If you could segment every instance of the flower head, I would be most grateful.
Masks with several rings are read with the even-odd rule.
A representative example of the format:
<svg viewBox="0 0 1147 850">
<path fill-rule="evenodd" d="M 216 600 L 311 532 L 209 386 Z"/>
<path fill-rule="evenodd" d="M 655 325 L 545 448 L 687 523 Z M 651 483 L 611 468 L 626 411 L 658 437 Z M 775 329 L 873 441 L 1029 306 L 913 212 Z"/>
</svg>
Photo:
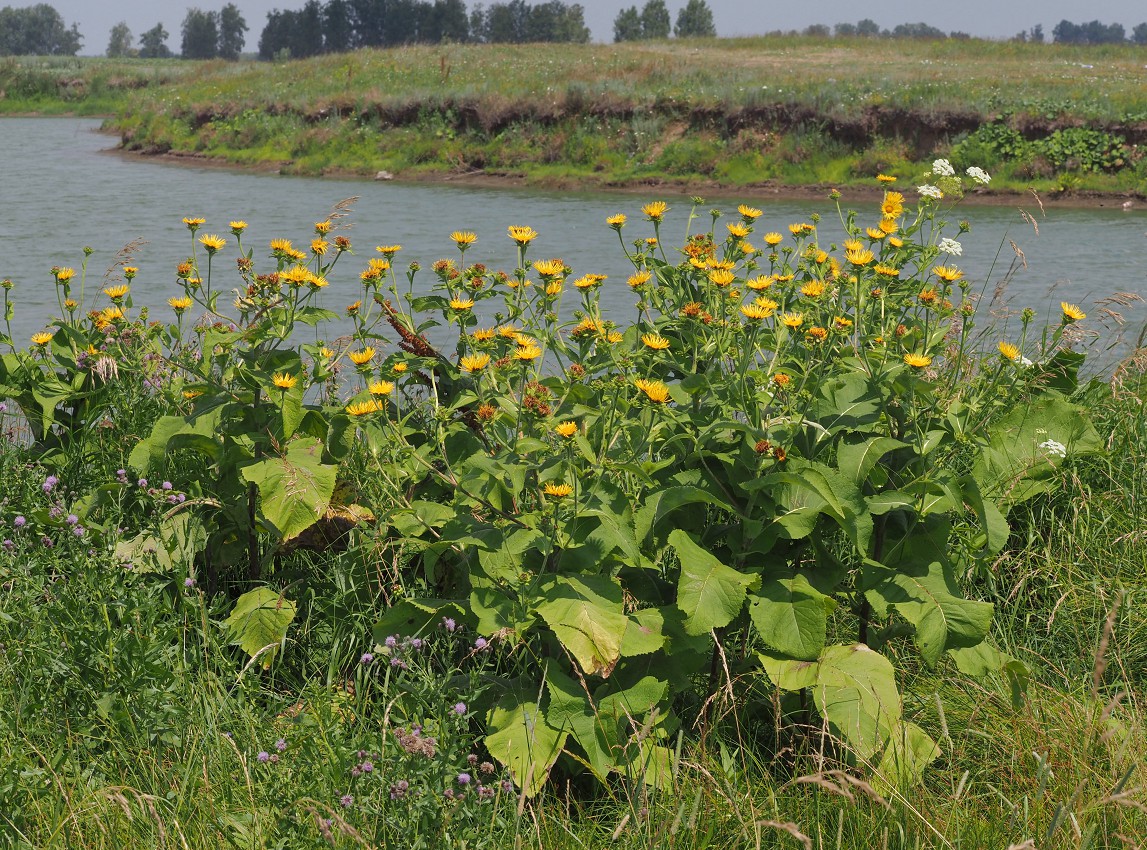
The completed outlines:
<svg viewBox="0 0 1147 850">
<path fill-rule="evenodd" d="M 1061 308 L 1063 315 L 1063 323 L 1068 324 L 1085 319 L 1087 314 L 1080 309 L 1077 305 L 1066 302 L 1061 302 Z"/>
<path fill-rule="evenodd" d="M 32 335 L 30 340 L 37 346 L 43 347 L 52 341 L 54 334 L 49 332 L 39 332 Z"/>
<path fill-rule="evenodd" d="M 954 176 L 955 170 L 948 160 L 944 159 L 938 159 L 933 162 L 932 169 L 932 174 L 939 176 Z"/>
<path fill-rule="evenodd" d="M 876 174 L 876 180 L 882 183 L 892 183 L 898 179 L 894 176 L 881 173 Z"/>
<path fill-rule="evenodd" d="M 942 238 L 937 247 L 941 253 L 957 256 L 962 255 L 962 244 L 955 240 L 950 238 Z"/>
<path fill-rule="evenodd" d="M 544 485 L 543 492 L 547 495 L 559 499 L 564 498 L 572 494 L 573 490 L 572 485 L 564 483 L 555 483 L 551 482 Z"/>
<path fill-rule="evenodd" d="M 624 214 L 616 214 L 608 217 L 606 220 L 607 225 L 618 232 L 627 223 L 627 216 Z"/>
<path fill-rule="evenodd" d="M 205 219 L 198 217 L 186 217 L 181 220 L 188 228 L 193 233 L 201 226 L 205 223 Z"/>
<path fill-rule="evenodd" d="M 238 220 L 229 222 L 229 227 L 233 235 L 239 237 L 248 226 L 247 222 L 242 220 Z"/>
<path fill-rule="evenodd" d="M 125 297 L 128 293 L 130 288 L 126 283 L 113 286 L 107 287 L 102 291 L 113 301 L 118 301 Z"/>
<path fill-rule="evenodd" d="M 896 218 L 902 213 L 904 199 L 902 194 L 898 192 L 887 192 L 881 205 L 881 210 L 884 217 L 889 218 Z"/>
<path fill-rule="evenodd" d="M 205 235 L 198 240 L 205 248 L 209 254 L 213 254 L 222 249 L 226 244 L 226 240 L 216 235 Z"/>
<path fill-rule="evenodd" d="M 663 382 L 655 380 L 637 379 L 634 383 L 637 388 L 651 401 L 655 403 L 666 403 L 669 399 L 669 389 Z"/>
<path fill-rule="evenodd" d="M 921 369 L 930 365 L 932 361 L 932 357 L 926 354 L 912 353 L 906 353 L 903 358 L 904 363 L 913 368 Z"/>
<path fill-rule="evenodd" d="M 746 222 L 750 222 L 763 215 L 762 210 L 742 204 L 737 207 L 738 212 Z"/>
<path fill-rule="evenodd" d="M 642 334 L 641 340 L 644 346 L 653 350 L 664 350 L 669 348 L 670 344 L 669 340 L 656 333 Z"/>
<path fill-rule="evenodd" d="M 477 237 L 475 233 L 470 231 L 455 231 L 450 234 L 450 238 L 455 242 L 459 249 L 463 251 L 476 242 Z"/>
<path fill-rule="evenodd" d="M 659 223 L 669 208 L 665 202 L 661 201 L 653 201 L 642 206 L 641 210 L 648 220 L 652 222 Z"/>
<path fill-rule="evenodd" d="M 463 356 L 460 361 L 460 366 L 463 371 L 473 373 L 482 371 L 490 362 L 490 356 L 484 353 Z"/>
<path fill-rule="evenodd" d="M 531 227 L 527 226 L 514 226 L 512 225 L 508 227 L 508 237 L 522 248 L 540 235 Z"/>
<path fill-rule="evenodd" d="M 362 366 L 368 363 L 375 355 L 375 349 L 371 346 L 366 346 L 363 349 L 349 352 L 348 357 L 356 366 Z"/>
<path fill-rule="evenodd" d="M 984 185 L 990 182 L 991 178 L 987 172 L 980 168 L 975 166 L 970 166 L 966 171 L 967 176 L 977 183 Z"/>
<path fill-rule="evenodd" d="M 943 192 L 937 187 L 929 184 L 925 184 L 917 187 L 917 191 L 920 196 L 935 200 L 943 199 Z"/>
<path fill-rule="evenodd" d="M 475 302 L 472 299 L 464 297 L 454 297 L 449 302 L 451 309 L 461 312 L 469 310 L 473 307 Z"/>
<path fill-rule="evenodd" d="M 275 387 L 284 390 L 292 389 L 298 382 L 298 376 L 285 373 L 278 373 L 273 376 L 272 381 Z"/>
<path fill-rule="evenodd" d="M 567 422 L 563 422 L 554 427 L 554 431 L 560 436 L 568 439 L 577 433 L 578 427 L 576 423 L 568 420 Z"/>
<path fill-rule="evenodd" d="M 1011 361 L 1015 361 L 1019 359 L 1021 355 L 1021 350 L 1016 345 L 1002 340 L 997 346 L 1000 354 L 1005 359 Z"/>
<path fill-rule="evenodd" d="M 381 396 L 389 395 L 394 389 L 394 382 L 383 380 L 373 382 L 369 385 L 368 390 L 372 395 Z"/>
<path fill-rule="evenodd" d="M 346 412 L 352 416 L 357 417 L 380 411 L 384 407 L 375 399 L 372 398 L 367 400 L 359 402 L 353 402 L 345 407 Z"/>
</svg>

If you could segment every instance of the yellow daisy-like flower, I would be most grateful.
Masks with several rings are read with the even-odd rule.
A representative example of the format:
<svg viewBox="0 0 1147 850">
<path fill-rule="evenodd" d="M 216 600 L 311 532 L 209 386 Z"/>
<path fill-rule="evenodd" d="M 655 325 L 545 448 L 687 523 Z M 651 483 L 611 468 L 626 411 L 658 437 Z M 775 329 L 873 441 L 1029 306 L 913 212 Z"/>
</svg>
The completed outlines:
<svg viewBox="0 0 1147 850">
<path fill-rule="evenodd" d="M 190 389 L 182 391 L 183 397 L 188 400 L 192 400 L 199 397 L 203 395 L 204 391 L 195 389 Z"/>
<path fill-rule="evenodd" d="M 957 281 L 963 277 L 963 272 L 959 269 L 954 267 L 936 266 L 932 270 L 940 280 L 951 283 Z"/>
<path fill-rule="evenodd" d="M 878 264 L 872 268 L 876 274 L 888 277 L 898 277 L 900 273 L 900 270 L 894 267 L 883 264 Z"/>
<path fill-rule="evenodd" d="M 818 326 L 813 326 L 806 330 L 806 338 L 810 339 L 816 342 L 822 342 L 828 337 L 828 332 L 826 328 Z"/>
<path fill-rule="evenodd" d="M 41 347 L 45 346 L 52 341 L 54 334 L 49 332 L 39 332 L 32 335 L 31 340 L 34 344 Z"/>
<path fill-rule="evenodd" d="M 773 285 L 775 279 L 771 276 L 759 276 L 754 278 L 748 279 L 745 283 L 748 288 L 755 291 L 759 291 L 767 289 Z"/>
<path fill-rule="evenodd" d="M 529 346 L 520 346 L 515 350 L 514 357 L 519 360 L 528 361 L 541 357 L 542 351 L 537 345 L 531 345 Z"/>
<path fill-rule="evenodd" d="M 1063 320 L 1065 324 L 1085 319 L 1087 314 L 1080 309 L 1077 305 L 1066 302 L 1061 302 L 1061 308 L 1063 315 Z"/>
<path fill-rule="evenodd" d="M 772 376 L 772 383 L 779 388 L 783 389 L 791 385 L 792 381 L 791 376 L 783 373 L 777 373 Z"/>
<path fill-rule="evenodd" d="M 810 298 L 815 298 L 824 294 L 826 287 L 823 281 L 816 280 L 812 280 L 801 286 L 799 292 L 803 295 Z"/>
<path fill-rule="evenodd" d="M 402 245 L 385 245 L 375 247 L 376 252 L 382 254 L 387 260 L 391 260 L 395 254 L 402 250 Z"/>
<path fill-rule="evenodd" d="M 577 279 L 573 282 L 576 288 L 584 290 L 593 288 L 599 285 L 605 279 L 605 275 L 588 274 Z"/>
<path fill-rule="evenodd" d="M 335 356 L 335 352 L 327 347 L 323 346 L 318 350 L 321 356 L 327 359 L 333 359 Z"/>
<path fill-rule="evenodd" d="M 347 306 L 345 311 L 348 316 L 353 316 L 358 314 L 362 305 L 361 299 L 360 299 Z"/>
<path fill-rule="evenodd" d="M 544 493 L 549 496 L 558 499 L 567 497 L 573 493 L 573 489 L 572 485 L 564 483 L 551 483 L 546 484 L 543 489 Z"/>
<path fill-rule="evenodd" d="M 762 215 L 762 210 L 742 204 L 737 207 L 738 213 L 748 222 L 754 220 Z"/>
<path fill-rule="evenodd" d="M 58 283 L 65 283 L 69 281 L 73 278 L 75 273 L 74 269 L 66 267 L 53 269 L 54 275 Z"/>
<path fill-rule="evenodd" d="M 375 355 L 375 349 L 371 346 L 367 346 L 363 349 L 349 352 L 348 357 L 356 366 L 362 366 L 368 363 Z"/>
<path fill-rule="evenodd" d="M 73 299 L 69 298 L 64 300 L 64 306 L 69 312 L 73 312 L 79 307 L 78 302 Z"/>
<path fill-rule="evenodd" d="M 752 303 L 755 305 L 764 309 L 775 311 L 779 306 L 778 302 L 766 297 L 759 297 Z"/>
<path fill-rule="evenodd" d="M 459 311 L 465 311 L 469 310 L 473 307 L 475 302 L 472 299 L 464 297 L 453 297 L 449 303 L 452 310 Z"/>
<path fill-rule="evenodd" d="M 561 293 L 563 288 L 563 284 L 561 280 L 553 280 L 547 284 L 544 291 L 546 296 L 553 297 Z"/>
<path fill-rule="evenodd" d="M 226 243 L 225 239 L 216 235 L 205 235 L 198 240 L 205 248 L 209 254 L 213 254 L 225 247 Z"/>
<path fill-rule="evenodd" d="M 865 232 L 868 237 L 873 240 L 883 240 L 887 234 L 882 229 L 871 227 L 867 227 Z"/>
<path fill-rule="evenodd" d="M 392 372 L 397 375 L 404 373 L 408 370 L 408 365 L 403 362 L 396 362 L 392 367 Z"/>
<path fill-rule="evenodd" d="M 205 219 L 198 217 L 186 217 L 181 220 L 192 232 L 194 232 L 205 223 Z"/>
<path fill-rule="evenodd" d="M 297 384 L 298 380 L 297 376 L 285 373 L 278 373 L 273 376 L 272 381 L 275 387 L 283 390 L 287 390 L 293 388 Z"/>
<path fill-rule="evenodd" d="M 472 339 L 479 341 L 487 341 L 493 339 L 495 335 L 495 331 L 489 327 L 485 329 L 475 329 L 471 334 Z"/>
<path fill-rule="evenodd" d="M 138 268 L 133 266 L 124 266 L 123 271 L 125 279 L 129 282 L 135 278 L 138 273 Z"/>
<path fill-rule="evenodd" d="M 513 338 L 519 334 L 519 330 L 512 324 L 507 324 L 498 328 L 497 333 L 501 336 L 507 338 Z"/>
<path fill-rule="evenodd" d="M 660 222 L 665 214 L 669 210 L 668 205 L 662 201 L 655 201 L 645 204 L 641 209 L 642 213 L 652 222 Z"/>
<path fill-rule="evenodd" d="M 903 241 L 899 238 L 894 236 L 890 236 L 887 241 L 887 245 L 888 244 L 895 248 L 899 248 L 903 246 Z"/>
<path fill-rule="evenodd" d="M 302 266 L 295 266 L 280 273 L 279 280 L 297 286 L 306 283 L 312 273 L 306 268 Z"/>
<path fill-rule="evenodd" d="M 124 298 L 128 294 L 130 287 L 125 284 L 121 284 L 108 287 L 103 290 L 106 295 L 113 301 L 118 301 Z"/>
<path fill-rule="evenodd" d="M 1018 346 L 1002 340 L 998 345 L 999 352 L 1006 360 L 1013 361 L 1017 360 L 1021 355 L 1021 351 Z"/>
<path fill-rule="evenodd" d="M 930 365 L 932 361 L 932 357 L 928 355 L 915 353 L 906 353 L 903 358 L 903 362 L 909 366 L 917 369 L 921 369 Z"/>
<path fill-rule="evenodd" d="M 903 211 L 903 202 L 904 198 L 902 194 L 897 192 L 887 192 L 881 205 L 881 210 L 884 217 L 893 219 L 899 216 Z"/>
<path fill-rule="evenodd" d="M 320 257 L 325 255 L 329 249 L 330 243 L 322 238 L 312 240 L 310 244 L 311 253 L 316 256 Z"/>
<path fill-rule="evenodd" d="M 377 400 L 372 398 L 367 400 L 358 402 L 354 402 L 346 406 L 345 411 L 352 416 L 357 417 L 380 411 L 384 409 L 382 404 Z"/>
<path fill-rule="evenodd" d="M 329 282 L 326 278 L 310 273 L 307 279 L 307 284 L 316 290 L 323 288 L 329 285 Z"/>
<path fill-rule="evenodd" d="M 939 296 L 934 288 L 928 287 L 921 291 L 917 296 L 919 301 L 924 304 L 929 305 L 936 303 L 938 300 Z"/>
<path fill-rule="evenodd" d="M 846 331 L 853 326 L 853 321 L 849 318 L 842 316 L 838 316 L 834 318 L 833 323 L 834 329 L 840 331 Z"/>
<path fill-rule="evenodd" d="M 314 232 L 320 236 L 324 236 L 329 233 L 332 228 L 332 224 L 330 219 L 314 223 Z"/>
<path fill-rule="evenodd" d="M 290 240 L 280 238 L 271 240 L 270 245 L 270 249 L 273 254 L 287 254 L 293 251 L 293 246 Z"/>
<path fill-rule="evenodd" d="M 370 384 L 368 390 L 372 395 L 381 396 L 389 395 L 394 390 L 395 386 L 393 382 L 384 380 L 380 380 Z"/>
<path fill-rule="evenodd" d="M 523 247 L 533 240 L 537 238 L 539 234 L 531 227 L 527 226 L 508 226 L 508 237 L 520 247 Z"/>
<path fill-rule="evenodd" d="M 541 277 L 545 278 L 550 277 L 555 277 L 564 274 L 565 270 L 565 266 L 564 261 L 559 258 L 551 258 L 553 259 L 539 260 L 534 262 L 533 267 Z"/>
<path fill-rule="evenodd" d="M 881 173 L 876 174 L 876 180 L 882 183 L 893 183 L 898 179 L 894 176 L 888 175 Z"/>
<path fill-rule="evenodd" d="M 606 220 L 607 225 L 614 229 L 619 231 L 627 222 L 627 216 L 624 214 L 616 214 L 608 217 Z"/>
<path fill-rule="evenodd" d="M 780 232 L 769 232 L 764 235 L 763 239 L 769 247 L 774 247 L 782 242 L 784 237 Z"/>
<path fill-rule="evenodd" d="M 775 308 L 770 309 L 755 303 L 740 306 L 740 312 L 747 318 L 754 321 L 758 321 L 770 317 L 773 313 Z"/>
<path fill-rule="evenodd" d="M 627 285 L 631 288 L 635 289 L 639 288 L 650 281 L 652 276 L 648 270 L 642 270 L 630 276 L 627 280 Z"/>
<path fill-rule="evenodd" d="M 670 341 L 659 334 L 655 333 L 642 334 L 641 340 L 644 346 L 653 350 L 664 350 L 670 348 Z"/>
<path fill-rule="evenodd" d="M 122 309 L 116 306 L 112 306 L 104 309 L 99 315 L 104 322 L 109 323 L 125 318 Z"/>
<path fill-rule="evenodd" d="M 728 223 L 726 227 L 731 237 L 738 239 L 743 239 L 748 236 L 751 231 L 747 226 L 741 223 Z"/>
<path fill-rule="evenodd" d="M 731 271 L 724 269 L 714 269 L 708 273 L 708 281 L 719 287 L 729 286 L 735 279 L 735 274 Z"/>
<path fill-rule="evenodd" d="M 852 264 L 858 266 L 863 266 L 871 263 L 874 259 L 874 255 L 872 251 L 868 250 L 850 251 L 846 252 L 846 260 Z"/>
<path fill-rule="evenodd" d="M 526 347 L 537 345 L 537 340 L 525 334 L 520 333 L 516 333 L 513 338 L 517 346 Z"/>
<path fill-rule="evenodd" d="M 665 403 L 669 400 L 669 389 L 663 382 L 655 380 L 636 379 L 634 383 L 637 388 L 651 401 L 658 404 Z"/>
<path fill-rule="evenodd" d="M 248 226 L 248 222 L 241 220 L 229 222 L 229 227 L 234 236 L 239 236 Z"/>
<path fill-rule="evenodd" d="M 572 437 L 577 432 L 578 428 L 577 423 L 570 421 L 569 421 L 558 424 L 553 430 L 560 436 L 567 439 Z"/>
<path fill-rule="evenodd" d="M 451 240 L 455 242 L 459 249 L 463 251 L 471 245 L 475 243 L 477 238 L 476 233 L 469 231 L 455 231 L 450 234 Z"/>
<path fill-rule="evenodd" d="M 484 369 L 490 362 L 490 356 L 484 353 L 463 356 L 460 361 L 460 366 L 463 371 L 471 373 L 478 372 Z"/>
<path fill-rule="evenodd" d="M 846 252 L 857 252 L 865 250 L 865 246 L 859 239 L 848 239 L 843 241 L 842 247 Z"/>
<path fill-rule="evenodd" d="M 878 226 L 882 233 L 889 235 L 895 233 L 898 229 L 898 225 L 895 219 L 886 217 L 882 218 Z"/>
<path fill-rule="evenodd" d="M 776 282 L 784 283 L 791 282 L 794 278 L 794 274 L 790 273 L 775 275 L 774 278 Z"/>
<path fill-rule="evenodd" d="M 815 227 L 813 224 L 806 222 L 788 225 L 790 232 L 795 236 L 805 235 L 814 231 Z"/>
<path fill-rule="evenodd" d="M 612 345 L 616 345 L 623 341 L 623 334 L 617 331 L 611 331 L 606 334 L 606 341 Z"/>
<path fill-rule="evenodd" d="M 794 330 L 800 327 L 803 323 L 803 316 L 799 313 L 791 313 L 787 312 L 781 314 L 781 322 L 787 327 Z"/>
</svg>

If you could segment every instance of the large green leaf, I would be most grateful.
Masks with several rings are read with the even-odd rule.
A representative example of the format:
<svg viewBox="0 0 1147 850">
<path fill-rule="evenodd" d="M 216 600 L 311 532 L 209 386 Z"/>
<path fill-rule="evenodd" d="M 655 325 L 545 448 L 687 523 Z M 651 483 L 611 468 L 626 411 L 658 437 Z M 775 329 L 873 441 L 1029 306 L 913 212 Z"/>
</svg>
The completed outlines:
<svg viewBox="0 0 1147 850">
<path fill-rule="evenodd" d="M 729 624 L 742 610 L 748 590 L 759 587 L 759 576 L 746 575 L 722 563 L 713 555 L 696 544 L 689 535 L 679 529 L 669 534 L 668 542 L 676 552 L 681 565 L 678 585 L 677 606 L 685 615 L 685 630 L 688 635 L 700 635 Z"/>
<path fill-rule="evenodd" d="M 220 414 L 219 407 L 193 417 L 163 416 L 155 421 L 151 434 L 136 445 L 129 456 L 129 467 L 144 475 L 163 460 L 169 451 L 175 448 L 191 448 L 213 461 L 217 459 L 221 451 L 217 439 Z"/>
<path fill-rule="evenodd" d="M 877 769 L 877 787 L 884 789 L 901 789 L 918 783 L 922 778 L 924 769 L 941 754 L 940 748 L 933 739 L 914 723 L 903 721 L 891 736 Z"/>
<path fill-rule="evenodd" d="M 116 544 L 115 555 L 117 562 L 130 562 L 137 572 L 189 572 L 197 555 L 207 546 L 208 534 L 201 520 L 190 511 L 185 510 L 170 517 L 165 517 L 154 532 L 145 532 Z"/>
<path fill-rule="evenodd" d="M 608 677 L 621 656 L 622 641 L 630 622 L 623 611 L 621 587 L 604 577 L 572 576 L 560 576 L 543 593 L 543 600 L 537 607 L 537 612 L 548 625 L 566 650 L 573 656 L 584 674 Z"/>
<path fill-rule="evenodd" d="M 252 657 L 264 650 L 263 667 L 269 667 L 277 648 L 285 639 L 288 628 L 295 617 L 296 607 L 293 602 L 271 588 L 263 586 L 247 592 L 239 597 L 225 625 L 232 644 L 238 645 Z"/>
<path fill-rule="evenodd" d="M 508 768 L 515 783 L 529 796 L 535 796 L 548 777 L 550 770 L 560 754 L 568 736 L 568 731 L 555 729 L 547 721 L 536 702 L 508 693 L 487 714 L 487 733 L 485 744 L 491 755 Z"/>
<path fill-rule="evenodd" d="M 887 436 L 866 438 L 862 435 L 850 435 L 847 439 L 843 439 L 837 449 L 837 466 L 842 475 L 858 487 L 863 485 L 873 468 L 883 456 L 892 451 L 907 447 L 906 443 Z"/>
<path fill-rule="evenodd" d="M 817 678 L 812 690 L 818 711 L 861 759 L 870 762 L 881 754 L 901 720 L 901 705 L 893 667 L 885 657 L 862 644 L 848 646 L 831 646 L 823 652 L 817 666 Z"/>
<path fill-rule="evenodd" d="M 789 657 L 804 660 L 816 659 L 825 645 L 828 614 L 836 607 L 835 601 L 812 587 L 805 576 L 799 573 L 790 577 L 765 575 L 758 593 L 749 597 L 750 604 L 749 611 L 752 621 L 768 646 Z"/>
<path fill-rule="evenodd" d="M 264 518 L 275 527 L 282 539 L 289 540 L 304 531 L 326 513 L 335 485 L 338 466 L 322 463 L 323 443 L 314 437 L 299 437 L 290 443 L 284 456 L 257 461 L 241 469 L 242 478 L 258 486 L 260 496 L 260 509 Z"/>
</svg>

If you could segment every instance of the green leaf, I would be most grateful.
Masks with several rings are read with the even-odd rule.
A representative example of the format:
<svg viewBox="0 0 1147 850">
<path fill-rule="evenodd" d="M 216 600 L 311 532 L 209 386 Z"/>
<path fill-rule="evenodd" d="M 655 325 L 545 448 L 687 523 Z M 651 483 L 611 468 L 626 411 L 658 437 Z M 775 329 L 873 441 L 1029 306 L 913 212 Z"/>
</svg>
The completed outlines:
<svg viewBox="0 0 1147 850">
<path fill-rule="evenodd" d="M 487 733 L 485 744 L 491 755 L 508 768 L 515 783 L 530 797 L 536 795 L 547 779 L 550 770 L 560 754 L 568 735 L 567 731 L 555 729 L 547 721 L 536 702 L 508 693 L 487 714 Z"/>
<path fill-rule="evenodd" d="M 841 441 L 837 449 L 837 465 L 840 472 L 855 485 L 859 487 L 863 485 L 872 469 L 886 454 L 897 449 L 906 448 L 908 444 L 890 437 L 882 436 L 865 439 L 860 435 L 850 435 L 847 439 Z"/>
<path fill-rule="evenodd" d="M 400 600 L 388 609 L 374 625 L 373 634 L 375 641 L 381 643 L 390 635 L 420 635 L 435 629 L 445 616 L 461 618 L 466 613 L 462 605 L 452 600 L 430 599 L 407 599 Z"/>
<path fill-rule="evenodd" d="M 685 632 L 691 635 L 700 635 L 729 624 L 742 610 L 748 590 L 759 587 L 760 577 L 746 575 L 722 563 L 710 553 L 696 544 L 689 535 L 680 530 L 673 530 L 668 538 L 680 561 L 677 606 L 685 615 Z"/>
<path fill-rule="evenodd" d="M 326 513 L 335 484 L 338 466 L 322 464 L 323 443 L 314 437 L 300 437 L 290 443 L 284 456 L 265 459 L 245 466 L 240 471 L 243 478 L 257 486 L 260 494 L 260 510 L 264 518 L 274 526 L 283 540 L 289 540 L 308 528 Z"/>
<path fill-rule="evenodd" d="M 622 639 L 630 622 L 623 612 L 621 587 L 602 577 L 561 576 L 543 593 L 544 601 L 536 607 L 537 612 L 549 626 L 563 646 L 576 660 L 583 673 L 608 678 L 621 656 Z"/>
<path fill-rule="evenodd" d="M 758 594 L 750 597 L 749 614 L 754 624 L 769 647 L 791 658 L 805 660 L 816 659 L 825 645 L 828 614 L 836 607 L 835 601 L 812 587 L 804 576 L 799 573 L 791 577 L 765 576 Z"/>
<path fill-rule="evenodd" d="M 170 450 L 177 447 L 189 447 L 199 452 L 214 462 L 222 451 L 216 440 L 220 416 L 220 408 L 214 409 L 194 417 L 162 416 L 154 422 L 151 434 L 136 445 L 129 456 L 128 466 L 144 475 L 162 462 Z"/>
<path fill-rule="evenodd" d="M 274 589 L 263 586 L 247 592 L 238 598 L 232 611 L 225 623 L 232 644 L 239 646 L 253 658 L 265 649 L 263 667 L 268 669 L 276 649 L 285 639 L 288 628 L 295 617 L 296 605 Z"/>
<path fill-rule="evenodd" d="M 142 533 L 132 538 L 117 543 L 114 556 L 117 562 L 130 562 L 136 572 L 189 572 L 198 554 L 206 548 L 208 535 L 202 521 L 189 511 L 185 510 L 171 517 L 164 518 L 154 533 Z"/>
<path fill-rule="evenodd" d="M 631 614 L 622 639 L 621 648 L 621 657 L 632 657 L 646 655 L 662 648 L 665 644 L 666 638 L 663 632 L 664 616 L 661 611 L 655 608 L 644 608 L 636 611 Z"/>
<path fill-rule="evenodd" d="M 680 508 L 689 505 L 710 504 L 735 513 L 735 509 L 725 501 L 716 497 L 708 491 L 693 486 L 676 486 L 662 488 L 653 492 L 649 499 L 635 515 L 634 522 L 637 541 L 645 541 L 664 519 Z"/>
<path fill-rule="evenodd" d="M 860 758 L 870 762 L 881 754 L 901 720 L 901 705 L 893 667 L 886 658 L 861 643 L 849 646 L 831 646 L 824 651 L 817 666 L 817 679 L 813 689 L 813 696 L 819 712 Z"/>
<path fill-rule="evenodd" d="M 916 784 L 922 779 L 925 768 L 941 754 L 941 748 L 920 727 L 913 723 L 905 721 L 894 731 L 877 768 L 878 777 L 877 786 L 879 790 L 897 790 Z"/>
</svg>

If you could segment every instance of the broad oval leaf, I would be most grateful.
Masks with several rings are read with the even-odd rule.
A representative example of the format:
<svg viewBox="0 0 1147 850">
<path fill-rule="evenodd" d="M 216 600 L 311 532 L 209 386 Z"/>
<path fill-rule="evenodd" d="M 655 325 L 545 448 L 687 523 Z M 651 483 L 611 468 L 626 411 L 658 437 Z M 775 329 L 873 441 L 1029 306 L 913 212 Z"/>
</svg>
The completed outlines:
<svg viewBox="0 0 1147 850">
<path fill-rule="evenodd" d="M 271 588 L 264 586 L 247 592 L 239 597 L 225 624 L 231 643 L 239 646 L 253 658 L 263 650 L 263 668 L 268 668 L 276 651 L 275 647 L 282 644 L 286 637 L 287 631 L 295 616 L 296 607 L 293 602 Z"/>
<path fill-rule="evenodd" d="M 759 576 L 746 575 L 722 563 L 713 555 L 696 544 L 689 535 L 679 529 L 670 533 L 668 540 L 676 552 L 680 562 L 677 603 L 678 608 L 685 614 L 685 632 L 690 635 L 700 635 L 729 624 L 743 608 L 747 592 L 759 586 Z"/>
</svg>

